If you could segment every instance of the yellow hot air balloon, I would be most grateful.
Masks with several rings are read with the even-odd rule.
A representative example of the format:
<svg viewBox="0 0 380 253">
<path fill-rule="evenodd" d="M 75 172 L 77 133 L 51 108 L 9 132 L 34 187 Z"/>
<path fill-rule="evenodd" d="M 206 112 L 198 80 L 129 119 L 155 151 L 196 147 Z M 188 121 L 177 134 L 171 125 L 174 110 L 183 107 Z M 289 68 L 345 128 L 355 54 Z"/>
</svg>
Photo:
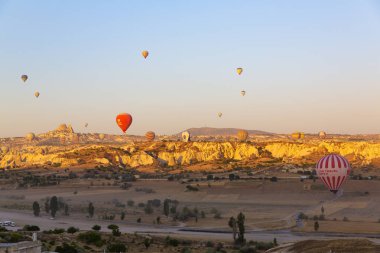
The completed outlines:
<svg viewBox="0 0 380 253">
<path fill-rule="evenodd" d="M 155 133 L 152 131 L 148 131 L 145 135 L 146 139 L 149 141 L 153 141 L 155 138 Z"/>
<path fill-rule="evenodd" d="M 245 96 L 246 92 L 246 91 L 243 90 L 240 92 L 241 96 Z"/>
<path fill-rule="evenodd" d="M 145 51 L 142 51 L 142 56 L 146 59 L 148 57 L 149 53 L 147 50 L 143 50 Z"/>
<path fill-rule="evenodd" d="M 239 76 L 240 75 L 241 75 L 243 71 L 243 68 L 237 68 L 237 70 L 236 70 Z"/>
<path fill-rule="evenodd" d="M 220 118 L 221 118 L 223 114 L 220 112 L 218 114 L 219 119 Z"/>
<path fill-rule="evenodd" d="M 301 132 L 300 135 L 300 139 L 303 139 L 305 137 L 305 133 Z"/>
<path fill-rule="evenodd" d="M 6 146 L 2 146 L 1 149 L 2 153 L 7 153 L 9 150 L 10 149 Z"/>
<path fill-rule="evenodd" d="M 318 135 L 319 135 L 320 138 L 325 138 L 327 134 L 325 133 L 327 132 L 321 131 L 320 131 Z"/>
<path fill-rule="evenodd" d="M 40 94 L 38 91 L 34 93 L 34 94 L 37 99 L 40 95 Z"/>
<path fill-rule="evenodd" d="M 239 140 L 244 141 L 246 141 L 248 137 L 249 134 L 248 133 L 246 130 L 239 130 L 237 134 Z"/>
<path fill-rule="evenodd" d="M 104 140 L 105 136 L 102 132 L 100 135 L 99 133 L 99 138 L 100 140 Z"/>
<path fill-rule="evenodd" d="M 26 82 L 28 78 L 28 76 L 26 75 L 22 75 L 21 78 L 23 82 Z"/>
<path fill-rule="evenodd" d="M 185 142 L 189 142 L 190 140 L 190 133 L 186 131 L 181 133 L 183 134 L 180 136 L 182 136 L 182 140 Z"/>
</svg>

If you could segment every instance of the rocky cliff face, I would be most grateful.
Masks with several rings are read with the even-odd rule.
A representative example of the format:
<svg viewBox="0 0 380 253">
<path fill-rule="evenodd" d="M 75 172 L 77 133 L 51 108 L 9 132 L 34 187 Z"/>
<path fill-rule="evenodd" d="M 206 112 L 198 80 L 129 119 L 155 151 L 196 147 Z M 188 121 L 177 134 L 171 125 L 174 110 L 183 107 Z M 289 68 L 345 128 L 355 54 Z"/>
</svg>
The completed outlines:
<svg viewBox="0 0 380 253">
<path fill-rule="evenodd" d="M 0 168 L 5 168 L 50 167 L 66 167 L 106 165 L 125 166 L 134 168 L 142 166 L 156 166 L 193 165 L 199 163 L 213 163 L 219 161 L 258 161 L 262 158 L 271 159 L 279 164 L 299 164 L 305 162 L 314 163 L 323 155 L 329 153 L 338 153 L 346 157 L 357 166 L 371 165 L 378 167 L 377 163 L 380 159 L 380 142 L 355 141 L 339 142 L 319 140 L 315 140 L 301 143 L 282 141 L 258 143 L 224 142 L 190 142 L 186 143 L 173 141 L 166 141 L 129 143 L 124 145 L 116 144 L 72 144 L 64 146 L 44 145 L 36 146 L 32 144 L 28 144 L 17 146 L 2 145 L 0 153 Z"/>
</svg>

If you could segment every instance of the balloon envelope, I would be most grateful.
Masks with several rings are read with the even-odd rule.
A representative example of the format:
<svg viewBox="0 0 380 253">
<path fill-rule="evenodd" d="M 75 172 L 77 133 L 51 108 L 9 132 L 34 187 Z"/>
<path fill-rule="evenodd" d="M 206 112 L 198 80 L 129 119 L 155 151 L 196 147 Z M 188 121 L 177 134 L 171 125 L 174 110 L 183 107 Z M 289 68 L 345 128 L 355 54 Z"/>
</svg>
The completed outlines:
<svg viewBox="0 0 380 253">
<path fill-rule="evenodd" d="M 99 139 L 102 140 L 106 137 L 105 136 L 102 132 L 100 135 L 99 133 Z"/>
<path fill-rule="evenodd" d="M 29 141 L 31 141 L 35 139 L 35 134 L 33 133 L 29 133 L 26 135 L 26 139 Z"/>
<path fill-rule="evenodd" d="M 88 127 L 88 123 L 85 123 L 85 127 L 87 128 Z"/>
<path fill-rule="evenodd" d="M 239 93 L 243 96 L 245 96 L 246 92 L 246 91 L 243 90 Z"/>
<path fill-rule="evenodd" d="M 219 119 L 221 117 L 222 117 L 223 114 L 220 112 L 218 114 Z"/>
<path fill-rule="evenodd" d="M 190 133 L 186 131 L 184 132 L 183 132 L 181 136 L 182 136 L 182 140 L 185 142 L 189 142 L 190 140 Z"/>
<path fill-rule="evenodd" d="M 147 56 L 148 58 L 149 52 L 145 50 L 143 52 L 142 50 L 142 55 L 146 60 Z"/>
<path fill-rule="evenodd" d="M 37 99 L 40 95 L 40 94 L 38 91 L 34 93 L 34 94 Z"/>
<path fill-rule="evenodd" d="M 148 131 L 145 135 L 146 139 L 149 141 L 153 141 L 155 138 L 155 133 L 152 131 Z"/>
<path fill-rule="evenodd" d="M 318 176 L 330 191 L 336 193 L 349 176 L 351 170 L 349 162 L 342 156 L 335 154 L 331 154 L 325 156 L 319 160 L 316 166 L 316 171 Z"/>
<path fill-rule="evenodd" d="M 130 114 L 126 113 L 122 113 L 118 115 L 117 114 L 116 121 L 117 125 L 119 126 L 121 130 L 125 133 L 132 123 L 132 116 Z"/>
<path fill-rule="evenodd" d="M 243 71 L 243 68 L 237 68 L 237 70 L 236 70 L 239 76 L 240 75 L 241 75 Z"/>
<path fill-rule="evenodd" d="M 22 75 L 21 77 L 22 81 L 26 82 L 28 78 L 28 76 L 26 75 Z"/>
<path fill-rule="evenodd" d="M 322 138 L 326 137 L 327 133 L 326 135 L 326 132 L 322 131 L 320 131 L 318 135 L 319 135 L 320 138 Z"/>
</svg>

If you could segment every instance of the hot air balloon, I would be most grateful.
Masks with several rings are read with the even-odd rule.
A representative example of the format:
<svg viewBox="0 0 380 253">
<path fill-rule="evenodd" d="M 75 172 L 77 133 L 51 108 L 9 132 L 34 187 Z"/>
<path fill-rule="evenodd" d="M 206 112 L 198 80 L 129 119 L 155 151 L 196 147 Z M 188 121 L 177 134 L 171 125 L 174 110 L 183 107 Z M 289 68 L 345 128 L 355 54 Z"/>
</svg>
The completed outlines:
<svg viewBox="0 0 380 253">
<path fill-rule="evenodd" d="M 33 133 L 28 133 L 26 136 L 26 140 L 31 141 L 35 139 L 35 134 Z"/>
<path fill-rule="evenodd" d="M 219 119 L 220 118 L 221 118 L 223 114 L 220 112 L 218 114 Z"/>
<path fill-rule="evenodd" d="M 132 123 L 132 116 L 130 114 L 126 113 L 122 113 L 118 115 L 117 114 L 116 121 L 117 125 L 119 126 L 121 130 L 125 133 Z"/>
<path fill-rule="evenodd" d="M 23 82 L 26 82 L 28 78 L 28 76 L 26 75 L 22 75 L 21 78 Z"/>
<path fill-rule="evenodd" d="M 142 55 L 146 60 L 147 56 L 148 58 L 149 52 L 145 50 L 143 52 L 142 50 Z"/>
<path fill-rule="evenodd" d="M 321 131 L 318 133 L 318 136 L 321 138 L 325 138 L 327 134 L 325 133 L 327 132 Z"/>
<path fill-rule="evenodd" d="M 240 75 L 241 75 L 243 71 L 243 68 L 237 68 L 237 70 L 236 70 L 239 76 Z"/>
<path fill-rule="evenodd" d="M 105 136 L 102 132 L 100 135 L 99 133 L 99 138 L 100 140 L 104 140 Z"/>
<path fill-rule="evenodd" d="M 337 193 L 339 189 L 349 176 L 351 170 L 349 162 L 342 156 L 335 154 L 330 154 L 325 156 L 319 160 L 316 166 L 316 171 L 318 176 L 329 190 L 334 193 Z"/>
<path fill-rule="evenodd" d="M 146 132 L 145 136 L 148 141 L 153 141 L 155 138 L 155 133 L 153 131 L 150 131 Z"/>
<path fill-rule="evenodd" d="M 88 123 L 85 123 L 85 127 L 87 128 L 88 127 Z"/>
<path fill-rule="evenodd" d="M 245 96 L 246 92 L 246 91 L 243 90 L 240 92 L 241 96 Z"/>
<path fill-rule="evenodd" d="M 183 134 L 180 136 L 182 136 L 182 140 L 185 142 L 189 142 L 190 140 L 190 133 L 186 131 L 181 133 Z"/>
<path fill-rule="evenodd" d="M 301 132 L 300 133 L 300 137 L 299 135 L 300 139 L 303 139 L 305 137 L 305 133 Z"/>
<path fill-rule="evenodd" d="M 40 95 L 40 94 L 38 91 L 34 93 L 34 94 L 37 99 Z"/>
<path fill-rule="evenodd" d="M 237 134 L 239 140 L 244 141 L 246 141 L 248 137 L 248 132 L 245 130 L 239 130 Z"/>
</svg>

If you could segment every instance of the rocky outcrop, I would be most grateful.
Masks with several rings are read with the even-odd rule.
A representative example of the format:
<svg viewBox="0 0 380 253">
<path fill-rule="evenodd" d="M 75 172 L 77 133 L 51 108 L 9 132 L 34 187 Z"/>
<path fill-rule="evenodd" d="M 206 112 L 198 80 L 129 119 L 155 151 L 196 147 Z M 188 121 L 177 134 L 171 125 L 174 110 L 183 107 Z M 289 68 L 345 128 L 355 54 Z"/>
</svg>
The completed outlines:
<svg viewBox="0 0 380 253">
<path fill-rule="evenodd" d="M 107 166 L 125 166 L 134 168 L 144 166 L 170 166 L 181 165 L 186 166 L 201 163 L 212 163 L 220 161 L 229 161 L 266 162 L 271 161 L 276 165 L 292 164 L 296 165 L 306 161 L 314 163 L 323 155 L 329 153 L 338 153 L 346 157 L 357 165 L 367 165 L 371 164 L 376 167 L 380 160 L 380 143 L 375 142 L 355 141 L 338 142 L 322 140 L 317 140 L 301 142 L 283 141 L 253 143 L 241 142 L 191 142 L 165 141 L 129 143 L 125 145 L 99 143 L 95 144 L 71 144 L 63 146 L 53 145 L 36 146 L 32 143 L 28 143 L 22 146 L 13 147 L 9 145 L 0 147 L 0 168 L 22 168 L 38 166 L 69 167 L 80 165 L 94 166 L 98 165 Z M 78 142 L 79 136 L 72 133 L 70 137 Z"/>
</svg>

